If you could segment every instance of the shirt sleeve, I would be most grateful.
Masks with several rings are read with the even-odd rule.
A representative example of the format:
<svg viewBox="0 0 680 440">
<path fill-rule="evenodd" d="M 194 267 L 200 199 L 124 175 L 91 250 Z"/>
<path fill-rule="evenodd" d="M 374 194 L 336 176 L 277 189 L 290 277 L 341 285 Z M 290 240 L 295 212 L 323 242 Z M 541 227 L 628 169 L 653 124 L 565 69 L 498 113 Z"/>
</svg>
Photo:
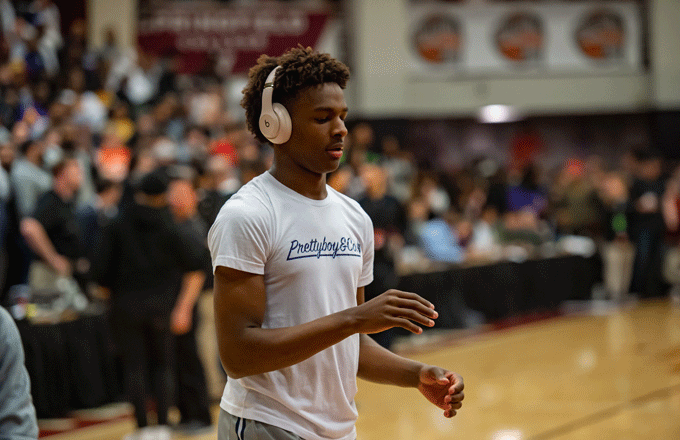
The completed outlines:
<svg viewBox="0 0 680 440">
<path fill-rule="evenodd" d="M 266 261 L 269 254 L 273 227 L 270 211 L 258 201 L 248 202 L 242 199 L 236 200 L 232 198 L 222 208 L 209 232 L 208 242 L 211 255 L 213 272 L 219 265 L 254 274 L 263 275 Z"/>
<path fill-rule="evenodd" d="M 373 280 L 374 250 L 374 234 L 372 221 L 367 214 L 363 213 L 365 223 L 364 232 L 364 248 L 362 254 L 363 262 L 362 269 L 362 273 L 358 282 L 358 287 L 363 287 L 369 285 Z"/>
<path fill-rule="evenodd" d="M 0 438 L 6 438 L 20 440 L 36 439 L 39 434 L 36 415 L 30 392 L 30 380 L 24 362 L 24 354 L 19 332 L 12 318 L 6 310 L 0 307 L 0 355 L 0 377 L 4 378 L 0 382 Z"/>
</svg>

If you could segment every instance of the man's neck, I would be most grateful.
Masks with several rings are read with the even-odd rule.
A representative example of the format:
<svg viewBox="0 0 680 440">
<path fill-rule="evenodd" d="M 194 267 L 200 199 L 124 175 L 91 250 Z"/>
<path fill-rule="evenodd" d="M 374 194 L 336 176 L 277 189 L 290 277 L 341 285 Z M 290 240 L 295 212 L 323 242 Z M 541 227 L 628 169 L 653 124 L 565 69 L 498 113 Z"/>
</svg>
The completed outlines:
<svg viewBox="0 0 680 440">
<path fill-rule="evenodd" d="M 325 199 L 327 195 L 326 180 L 326 174 L 317 174 L 301 168 L 293 169 L 290 167 L 283 167 L 275 162 L 269 171 L 279 182 L 298 193 L 308 198 L 316 200 L 321 200 Z"/>
</svg>

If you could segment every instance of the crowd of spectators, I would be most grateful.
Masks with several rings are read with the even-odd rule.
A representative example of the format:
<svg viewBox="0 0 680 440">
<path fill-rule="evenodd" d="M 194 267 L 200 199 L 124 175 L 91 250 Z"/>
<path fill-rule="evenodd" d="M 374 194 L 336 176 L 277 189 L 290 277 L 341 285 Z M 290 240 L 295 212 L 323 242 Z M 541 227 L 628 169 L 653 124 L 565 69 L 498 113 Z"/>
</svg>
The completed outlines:
<svg viewBox="0 0 680 440">
<path fill-rule="evenodd" d="M 382 140 L 380 148 L 364 148 L 353 140 L 352 153 L 347 163 L 330 178 L 331 185 L 359 200 L 373 219 L 376 231 L 376 250 L 387 247 L 395 273 L 440 270 L 451 265 L 464 266 L 555 257 L 566 254 L 597 258 L 602 267 L 601 282 L 597 287 L 609 298 L 621 300 L 634 296 L 644 298 L 664 296 L 674 289 L 680 268 L 673 259 L 678 243 L 678 178 L 680 168 L 647 145 L 633 145 L 621 151 L 614 163 L 608 163 L 600 156 L 572 157 L 554 169 L 544 169 L 534 153 L 510 152 L 508 162 L 501 164 L 483 157 L 453 171 L 439 171 L 421 168 L 409 152 L 399 148 L 390 136 Z M 354 133 L 370 130 L 369 125 L 359 124 Z"/>
<path fill-rule="evenodd" d="M 49 0 L 14 2 L 3 0 L 2 44 L 0 52 L 0 243 L 4 250 L 4 293 L 13 284 L 27 282 L 31 261 L 38 257 L 58 273 L 87 273 L 101 222 L 116 216 L 122 195 L 145 174 L 157 168 L 168 169 L 193 183 L 171 191 L 176 210 L 196 210 L 183 216 L 199 218 L 202 230 L 208 229 L 222 203 L 249 179 L 267 169 L 272 156 L 270 146 L 260 145 L 244 128 L 241 116 L 231 113 L 223 78 L 209 68 L 202 74 L 187 76 L 177 73 L 171 59 L 163 59 L 142 50 L 124 50 L 117 45 L 115 33 L 108 30 L 103 47 L 93 51 L 87 43 L 85 23 L 76 20 L 62 36 L 58 8 Z M 541 143 L 532 133 L 520 133 L 520 148 L 512 144 L 507 164 L 480 157 L 453 173 L 420 166 L 410 146 L 391 134 L 377 140 L 369 123 L 356 123 L 351 129 L 348 151 L 341 168 L 328 178 L 333 187 L 360 201 L 375 221 L 377 265 L 389 262 L 397 272 L 432 269 L 433 263 L 464 264 L 549 256 L 557 252 L 590 249 L 584 242 L 567 241 L 564 237 L 589 237 L 602 255 L 614 254 L 606 244 L 628 244 L 637 250 L 626 253 L 631 261 L 632 292 L 657 296 L 663 280 L 644 280 L 648 264 L 661 268 L 662 244 L 668 244 L 678 220 L 669 207 L 676 192 L 677 175 L 653 150 L 641 147 L 622 150 L 618 164 L 606 164 L 598 157 L 568 159 L 559 169 L 543 169 L 534 156 Z M 66 255 L 49 247 L 33 223 L 41 196 L 51 190 L 65 159 L 75 159 L 80 168 L 74 199 L 67 209 L 73 209 L 79 224 L 61 232 L 63 242 L 78 236 Z M 41 211 L 55 212 L 53 199 Z M 616 293 L 626 290 L 625 275 Z"/>
<path fill-rule="evenodd" d="M 204 237 L 223 203 L 244 184 L 270 167 L 272 147 L 260 144 L 245 129 L 243 118 L 232 112 L 224 80 L 209 67 L 202 74 L 187 76 L 176 71 L 173 62 L 143 51 L 119 48 L 114 32 L 108 32 L 103 46 L 93 51 L 87 41 L 85 23 L 77 20 L 62 34 L 58 8 L 49 0 L 22 2 L 0 1 L 2 32 L 0 54 L 0 280 L 2 305 L 16 303 L 12 288 L 18 285 L 41 289 L 56 278 L 72 280 L 78 285 L 60 286 L 83 294 L 71 297 L 76 308 L 103 297 L 96 269 L 103 232 L 132 201 L 146 175 L 161 169 L 171 183 L 161 191 L 151 187 L 150 194 L 164 193 L 176 223 Z M 375 230 L 375 284 L 367 288 L 367 297 L 397 286 L 399 276 L 409 272 L 434 270 L 451 265 L 492 264 L 501 260 L 520 261 L 532 258 L 547 258 L 564 253 L 601 256 L 603 285 L 610 296 L 620 299 L 631 293 L 644 297 L 665 296 L 680 271 L 678 260 L 670 258 L 680 236 L 680 171 L 647 146 L 624 146 L 615 165 L 596 157 L 573 157 L 555 169 L 543 169 L 535 154 L 541 145 L 527 133 L 517 146 L 510 146 L 507 164 L 481 157 L 452 172 L 424 166 L 415 158 L 422 154 L 391 134 L 378 139 L 370 123 L 356 121 L 351 125 L 342 166 L 328 177 L 331 187 L 357 200 L 372 218 Z"/>
<path fill-rule="evenodd" d="M 534 130 L 519 128 L 516 142 L 508 147 L 508 159 L 504 164 L 487 157 L 481 157 L 453 170 L 438 170 L 420 165 L 409 148 L 401 148 L 397 139 L 388 135 L 377 141 L 369 124 L 359 123 L 351 132 L 351 150 L 346 162 L 329 180 L 333 187 L 359 200 L 373 219 L 376 232 L 376 270 L 388 254 L 394 274 L 439 270 L 451 265 L 464 266 L 553 257 L 566 254 L 597 258 L 602 265 L 602 276 L 598 291 L 611 298 L 621 300 L 631 296 L 646 298 L 666 295 L 676 282 L 679 266 L 671 260 L 678 243 L 678 168 L 647 144 L 628 145 L 610 159 L 595 155 L 575 156 L 552 168 L 541 166 L 542 142 Z"/>
</svg>

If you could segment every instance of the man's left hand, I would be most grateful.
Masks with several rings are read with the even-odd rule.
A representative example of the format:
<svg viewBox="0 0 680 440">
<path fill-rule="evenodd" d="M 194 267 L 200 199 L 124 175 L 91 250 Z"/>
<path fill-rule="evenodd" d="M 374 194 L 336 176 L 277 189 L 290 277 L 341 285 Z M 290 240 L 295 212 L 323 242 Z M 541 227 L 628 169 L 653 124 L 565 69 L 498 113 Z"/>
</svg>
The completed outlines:
<svg viewBox="0 0 680 440">
<path fill-rule="evenodd" d="M 456 415 L 458 410 L 462 407 L 462 401 L 464 397 L 463 391 L 464 387 L 463 378 L 456 373 L 438 367 L 426 365 L 419 371 L 419 383 L 417 388 L 427 399 L 438 407 L 444 410 L 444 416 L 450 418 Z"/>
</svg>

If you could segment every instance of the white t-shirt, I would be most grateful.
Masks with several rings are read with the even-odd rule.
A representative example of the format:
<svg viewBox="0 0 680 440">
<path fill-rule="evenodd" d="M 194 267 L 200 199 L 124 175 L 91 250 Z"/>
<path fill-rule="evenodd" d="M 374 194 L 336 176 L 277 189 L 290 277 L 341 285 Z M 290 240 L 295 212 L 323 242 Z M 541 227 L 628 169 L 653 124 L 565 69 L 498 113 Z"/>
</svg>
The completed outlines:
<svg viewBox="0 0 680 440">
<path fill-rule="evenodd" d="M 355 201 L 327 187 L 328 195 L 324 200 L 314 200 L 303 196 L 277 181 L 268 171 L 245 185 L 225 203 L 209 233 L 209 243 L 214 269 L 220 265 L 251 273 L 264 275 L 267 300 L 262 328 L 279 328 L 297 325 L 355 306 L 357 289 L 370 283 L 373 278 L 373 230 L 370 218 Z M 233 415 L 274 425 L 294 433 L 307 440 L 354 440 L 357 413 L 354 401 L 359 353 L 359 335 L 355 334 L 295 365 L 275 371 L 227 381 L 220 407 Z"/>
</svg>

